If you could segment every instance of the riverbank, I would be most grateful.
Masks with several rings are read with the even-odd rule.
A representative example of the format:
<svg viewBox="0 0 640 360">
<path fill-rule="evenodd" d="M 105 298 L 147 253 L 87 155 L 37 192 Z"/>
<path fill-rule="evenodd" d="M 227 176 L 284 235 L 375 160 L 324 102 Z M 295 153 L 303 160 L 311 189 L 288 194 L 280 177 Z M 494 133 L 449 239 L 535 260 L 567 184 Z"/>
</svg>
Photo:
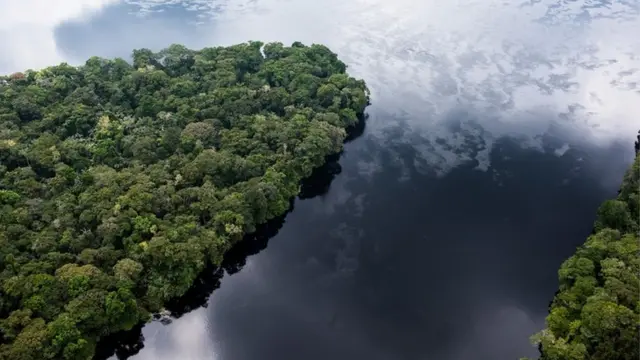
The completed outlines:
<svg viewBox="0 0 640 360">
<path fill-rule="evenodd" d="M 640 131 L 635 146 L 636 158 L 623 179 L 617 198 L 605 201 L 598 210 L 593 233 L 571 258 L 565 261 L 559 271 L 560 288 L 550 306 L 547 327 L 532 338 L 541 351 L 540 360 L 578 359 L 609 360 L 632 360 L 640 358 L 640 340 L 638 336 L 638 325 L 640 321 L 640 261 L 638 257 L 640 249 L 639 223 L 640 219 Z"/>
<path fill-rule="evenodd" d="M 0 238 L 2 242 L 0 327 L 3 336 L 0 355 L 8 359 L 56 358 L 71 359 L 91 357 L 101 336 L 129 329 L 164 309 L 166 303 L 185 294 L 208 263 L 221 266 L 225 252 L 260 225 L 287 212 L 291 199 L 302 191 L 299 182 L 325 163 L 328 156 L 341 152 L 349 128 L 357 128 L 370 99 L 366 84 L 346 75 L 346 66 L 327 46 L 250 42 L 232 46 L 192 50 L 177 44 L 155 53 L 148 49 L 133 50 L 133 63 L 92 57 L 80 68 L 63 64 L 38 71 L 27 71 L 0 78 L 0 119 L 1 123 Z"/>
</svg>

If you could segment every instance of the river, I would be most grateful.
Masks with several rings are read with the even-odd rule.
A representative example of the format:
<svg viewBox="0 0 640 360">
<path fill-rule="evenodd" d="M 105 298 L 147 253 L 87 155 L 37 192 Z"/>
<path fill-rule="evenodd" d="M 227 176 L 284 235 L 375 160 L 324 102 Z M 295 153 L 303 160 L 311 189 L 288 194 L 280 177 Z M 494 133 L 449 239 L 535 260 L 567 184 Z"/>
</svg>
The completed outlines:
<svg viewBox="0 0 640 360">
<path fill-rule="evenodd" d="M 443 176 L 418 172 L 413 167 L 415 152 L 410 145 L 392 152 L 366 137 L 365 133 L 348 144 L 339 160 L 318 171 L 305 185 L 304 199 L 296 199 L 293 210 L 281 221 L 275 221 L 230 252 L 224 270 L 203 276 L 203 282 L 170 308 L 176 313 L 149 324 L 118 345 L 121 358 L 142 359 L 447 359 L 512 359 L 537 353 L 529 342 L 529 336 L 542 328 L 548 305 L 557 287 L 557 268 L 589 234 L 596 209 L 601 201 L 616 194 L 615 184 L 601 182 L 603 171 L 621 179 L 631 146 L 616 145 L 608 149 L 584 147 L 569 150 L 559 157 L 553 143 L 559 139 L 548 138 L 548 150 L 522 149 L 514 138 L 499 139 L 491 154 L 491 170 L 479 171 L 474 163 L 459 166 Z M 373 175 L 363 175 L 358 163 L 374 155 L 380 160 L 380 170 Z M 113 341 L 104 349 L 113 353 Z M 376 117 L 374 106 L 368 112 Z"/>
<path fill-rule="evenodd" d="M 632 144 L 640 124 L 639 87 L 640 50 L 632 35 L 640 32 L 637 2 L 571 1 L 544 0 L 509 4 L 499 1 L 468 1 L 436 2 L 362 0 L 314 2 L 309 0 L 147 1 L 94 2 L 83 11 L 74 8 L 32 31 L 16 21 L 4 27 L 27 30 L 32 42 L 46 44 L 48 33 L 56 48 L 28 61 L 28 67 L 62 60 L 77 62 L 91 55 L 127 57 L 132 48 L 147 47 L 157 49 L 175 42 L 192 47 L 234 43 L 251 39 L 326 43 L 344 59 L 353 75 L 364 78 L 373 92 L 367 119 L 342 152 L 304 183 L 303 192 L 285 218 L 273 221 L 228 253 L 223 269 L 208 269 L 189 293 L 168 307 L 171 312 L 144 326 L 101 342 L 98 358 L 143 360 L 360 359 L 504 360 L 537 355 L 528 337 L 543 327 L 548 305 L 557 288 L 557 268 L 589 235 L 599 202 L 613 196 L 633 155 Z M 1 41 L 18 55 L 0 55 L 0 69 L 8 71 L 25 56 L 24 44 L 4 37 Z"/>
</svg>

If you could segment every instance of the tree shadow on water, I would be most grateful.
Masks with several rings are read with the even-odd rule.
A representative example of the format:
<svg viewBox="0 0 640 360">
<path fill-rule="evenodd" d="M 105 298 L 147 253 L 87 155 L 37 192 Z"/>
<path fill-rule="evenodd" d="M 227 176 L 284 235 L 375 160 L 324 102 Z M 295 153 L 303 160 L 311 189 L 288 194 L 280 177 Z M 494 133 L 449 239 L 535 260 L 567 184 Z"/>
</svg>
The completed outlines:
<svg viewBox="0 0 640 360">
<path fill-rule="evenodd" d="M 247 235 L 225 253 L 223 263 L 219 268 L 209 264 L 198 276 L 191 287 L 183 296 L 171 300 L 165 304 L 165 309 L 170 313 L 169 317 L 158 314 L 153 315 L 153 321 L 158 321 L 166 325 L 192 311 L 202 307 L 207 307 L 209 298 L 216 289 L 220 287 L 221 281 L 225 274 L 230 275 L 237 273 L 244 267 L 249 256 L 257 254 L 266 248 L 270 239 L 276 236 L 278 232 L 284 225 L 287 214 L 293 211 L 295 199 L 291 199 L 289 210 L 284 214 L 258 226 L 255 232 Z M 139 353 L 144 346 L 145 339 L 142 330 L 145 324 L 140 324 L 128 331 L 122 331 L 103 337 L 98 343 L 95 354 L 94 359 L 99 360 L 105 360 L 110 358 L 114 355 L 119 360 L 127 359 Z M 333 180 L 342 170 L 339 162 L 342 152 L 327 156 L 325 164 L 315 169 L 309 177 L 301 181 L 300 193 L 297 197 L 302 200 L 322 196 L 328 193 Z M 348 129 L 345 144 L 361 136 L 365 129 L 367 115 L 361 115 L 356 125 Z"/>
<path fill-rule="evenodd" d="M 334 178 L 343 171 L 339 161 L 343 152 L 327 156 L 324 164 L 313 171 L 309 178 L 302 181 L 300 191 L 298 198 L 302 200 L 326 195 Z M 355 125 L 347 130 L 347 136 L 344 142 L 345 144 L 350 142 L 361 136 L 364 132 L 368 115 L 363 115 L 358 117 L 359 121 Z"/>
<path fill-rule="evenodd" d="M 172 320 L 177 319 L 190 312 L 199 308 L 208 306 L 208 300 L 214 290 L 218 289 L 225 274 L 231 275 L 240 271 L 246 264 L 247 257 L 258 253 L 267 247 L 268 240 L 276 235 L 284 223 L 285 214 L 257 227 L 255 232 L 246 236 L 225 253 L 223 264 L 219 267 L 209 264 L 198 276 L 190 288 L 183 296 L 170 300 L 164 305 L 170 316 L 155 313 L 152 319 L 166 325 L 171 324 Z M 140 324 L 128 331 L 118 332 L 102 338 L 97 347 L 94 359 L 99 360 L 109 359 L 114 353 L 116 358 L 122 360 L 127 359 L 141 351 L 144 346 L 144 337 L 142 330 L 145 324 Z M 287 213 L 293 209 L 293 199 L 290 209 Z"/>
</svg>

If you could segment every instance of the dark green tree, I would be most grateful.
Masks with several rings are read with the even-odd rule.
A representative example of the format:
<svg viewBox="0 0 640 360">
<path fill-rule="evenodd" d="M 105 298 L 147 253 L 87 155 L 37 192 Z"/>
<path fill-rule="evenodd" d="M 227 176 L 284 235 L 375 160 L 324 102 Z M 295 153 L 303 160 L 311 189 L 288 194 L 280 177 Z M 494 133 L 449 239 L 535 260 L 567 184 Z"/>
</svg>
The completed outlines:
<svg viewBox="0 0 640 360">
<path fill-rule="evenodd" d="M 236 45 L 192 50 L 177 44 L 155 53 L 148 49 L 133 50 L 132 65 L 123 60 L 92 57 L 79 67 L 62 64 L 37 71 L 30 70 L 1 78 L 0 85 L 0 341 L 0 359 L 90 359 L 100 336 L 127 329 L 149 318 L 149 312 L 160 311 L 167 300 L 184 294 L 208 262 L 220 265 L 225 251 L 258 225 L 284 213 L 299 190 L 299 182 L 330 155 L 340 151 L 348 127 L 354 125 L 368 103 L 368 91 L 364 83 L 345 74 L 346 66 L 325 46 L 251 42 Z M 612 263 L 609 287 L 622 296 L 629 295 L 619 287 L 629 280 L 619 276 Z"/>
<path fill-rule="evenodd" d="M 599 209 L 594 226 L 594 232 L 572 257 L 566 260 L 559 271 L 560 288 L 551 305 L 547 321 L 547 328 L 534 336 L 533 340 L 539 347 L 542 360 L 634 360 L 640 358 L 640 339 L 638 331 L 640 327 L 640 240 L 638 230 L 638 202 L 640 190 L 640 153 L 637 153 L 633 164 L 624 177 L 617 199 L 605 201 Z"/>
</svg>

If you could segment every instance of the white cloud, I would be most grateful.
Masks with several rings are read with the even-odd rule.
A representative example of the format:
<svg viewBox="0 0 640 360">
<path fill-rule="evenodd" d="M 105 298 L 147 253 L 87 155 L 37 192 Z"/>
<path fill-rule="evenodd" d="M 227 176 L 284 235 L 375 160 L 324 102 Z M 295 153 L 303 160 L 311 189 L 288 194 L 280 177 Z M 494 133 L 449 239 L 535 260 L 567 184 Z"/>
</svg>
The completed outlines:
<svg viewBox="0 0 640 360">
<path fill-rule="evenodd" d="M 172 322 L 170 332 L 168 331 L 168 327 L 157 322 L 146 326 L 143 331 L 145 339 L 145 346 L 135 359 L 144 360 L 173 360 L 177 359 L 190 360 L 210 359 L 214 360 L 218 358 L 211 340 L 209 337 L 209 332 L 207 318 L 202 316 L 200 312 L 192 312 Z"/>
<path fill-rule="evenodd" d="M 61 62 L 65 60 L 56 45 L 54 31 L 57 26 L 66 21 L 83 18 L 94 14 L 109 4 L 116 3 L 120 0 L 0 0 L 0 46 L 3 50 L 0 60 L 0 73 L 8 73 L 32 68 L 36 69 Z"/>
<path fill-rule="evenodd" d="M 480 161 L 480 169 L 489 168 L 488 156 L 494 139 L 506 134 L 525 135 L 523 141 L 536 147 L 537 136 L 553 127 L 568 130 L 576 141 L 588 141 L 605 146 L 616 140 L 631 141 L 640 121 L 640 45 L 635 36 L 640 30 L 637 2 L 533 0 L 529 2 L 507 2 L 500 0 L 419 1 L 415 0 L 324 0 L 123 0 L 146 19 L 177 5 L 194 13 L 196 21 L 205 24 L 195 33 L 162 21 L 136 22 L 146 30 L 138 32 L 130 18 L 118 19 L 118 29 L 135 29 L 135 38 L 104 32 L 93 40 L 106 47 L 164 43 L 160 39 L 183 40 L 188 46 L 225 45 L 255 39 L 289 43 L 296 40 L 327 44 L 346 61 L 352 74 L 366 79 L 372 91 L 374 108 L 395 114 L 405 114 L 405 135 L 391 139 L 386 137 L 386 131 L 399 125 L 384 116 L 371 117 L 368 133 L 387 142 L 423 142 L 419 167 L 427 169 L 435 167 L 442 173 L 462 162 L 472 159 Z M 0 43 L 6 51 L 0 58 L 0 73 L 47 65 L 70 59 L 56 45 L 52 30 L 67 20 L 85 18 L 117 0 L 52 1 L 40 0 L 0 1 L 4 9 L 0 18 Z M 460 113 L 466 113 L 466 138 L 441 125 Z M 486 147 L 479 153 L 462 149 L 469 141 L 484 143 Z"/>
<path fill-rule="evenodd" d="M 436 168 L 443 173 L 452 167 L 471 158 L 480 161 L 480 169 L 488 168 L 487 156 L 493 139 L 507 134 L 526 135 L 528 144 L 553 127 L 566 129 L 578 141 L 588 141 L 605 146 L 611 141 L 632 139 L 640 124 L 640 71 L 640 45 L 635 35 L 640 33 L 640 20 L 637 7 L 631 3 L 617 2 L 610 4 L 588 1 L 559 2 L 544 0 L 521 3 L 498 0 L 466 1 L 366 0 L 343 1 L 279 0 L 232 0 L 225 2 L 226 9 L 216 15 L 212 42 L 227 44 L 252 39 L 326 43 L 348 63 L 352 74 L 366 79 L 372 91 L 374 107 L 392 113 L 407 114 L 406 135 L 394 141 L 416 144 L 415 137 L 422 137 L 426 144 L 421 154 L 426 168 Z M 466 110 L 471 124 L 478 120 L 483 130 L 478 134 L 467 133 L 469 137 L 486 143 L 487 148 L 478 155 L 460 149 L 461 137 L 441 125 L 462 109 Z M 372 120 L 369 132 L 388 142 L 385 131 L 399 123 L 378 116 Z M 252 13 L 231 11 L 243 6 L 261 10 Z"/>
<path fill-rule="evenodd" d="M 473 158 L 480 161 L 480 169 L 488 169 L 488 150 L 495 139 L 504 134 L 528 135 L 525 144 L 536 147 L 535 136 L 548 130 L 551 124 L 558 122 L 588 140 L 604 144 L 617 139 L 631 139 L 640 125 L 640 32 L 637 2 L 617 1 L 601 8 L 589 7 L 599 1 L 571 1 L 533 0 L 527 4 L 500 0 L 349 0 L 164 0 L 125 0 L 127 4 L 139 6 L 140 15 L 151 17 L 170 3 L 198 13 L 199 19 L 211 27 L 209 43 L 224 45 L 255 39 L 289 43 L 296 41 L 326 43 L 346 61 L 352 74 L 364 78 L 372 89 L 374 106 L 387 112 L 406 115 L 408 129 L 397 139 L 384 141 L 413 142 L 416 137 L 428 140 L 421 145 L 411 144 L 423 156 L 417 160 L 416 168 L 447 170 L 473 157 L 461 151 L 466 139 L 458 133 L 439 125 L 452 117 L 469 119 L 461 126 L 469 137 L 483 141 L 487 147 Z M 70 59 L 57 47 L 54 30 L 66 21 L 88 19 L 120 0 L 0 0 L 0 74 L 55 64 Z M 175 322 L 168 338 L 146 334 L 149 346 L 140 355 L 141 359 L 209 358 L 213 347 L 207 345 L 207 324 L 193 313 Z M 371 135 L 382 138 L 388 129 L 399 124 L 381 115 L 371 117 L 368 128 Z M 147 37 L 169 37 L 167 30 L 155 27 L 134 35 L 143 43 Z M 373 157 L 371 162 L 358 162 L 363 172 L 374 172 L 380 169 L 379 159 Z M 525 315 L 516 313 L 520 323 L 525 325 L 531 322 Z M 206 40 L 194 37 L 190 46 L 201 46 Z M 481 127 L 474 126 L 473 120 L 480 121 Z M 115 40 L 112 44 L 132 44 Z"/>
</svg>

